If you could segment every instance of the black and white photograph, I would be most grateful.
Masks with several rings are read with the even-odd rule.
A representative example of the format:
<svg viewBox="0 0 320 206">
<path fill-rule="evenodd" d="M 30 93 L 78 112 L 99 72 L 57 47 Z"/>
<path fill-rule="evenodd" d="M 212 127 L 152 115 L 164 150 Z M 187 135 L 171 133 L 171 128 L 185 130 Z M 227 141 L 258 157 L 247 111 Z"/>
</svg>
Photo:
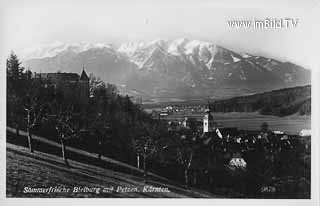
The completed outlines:
<svg viewBox="0 0 320 206">
<path fill-rule="evenodd" d="M 278 200 L 298 199 L 308 201 L 308 205 L 315 205 L 319 184 L 318 174 L 319 152 L 317 124 L 313 118 L 319 104 L 313 104 L 319 64 L 319 36 L 318 1 L 243 1 L 175 0 L 171 1 L 123 0 L 64 0 L 13 0 L 2 2 L 0 11 L 2 79 L 1 142 L 3 139 L 3 163 L 4 195 L 6 199 L 25 198 L 163 198 L 233 199 Z"/>
</svg>

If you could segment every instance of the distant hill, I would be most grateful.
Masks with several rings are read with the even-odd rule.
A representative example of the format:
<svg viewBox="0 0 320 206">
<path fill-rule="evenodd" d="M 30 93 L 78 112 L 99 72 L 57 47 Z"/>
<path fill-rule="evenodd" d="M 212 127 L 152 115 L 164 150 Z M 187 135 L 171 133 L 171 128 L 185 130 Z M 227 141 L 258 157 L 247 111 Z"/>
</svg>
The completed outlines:
<svg viewBox="0 0 320 206">
<path fill-rule="evenodd" d="M 261 114 L 268 115 L 285 116 L 297 113 L 301 115 L 311 115 L 311 85 L 302 86 L 277 90 L 272 91 L 253 95 L 237 97 L 229 99 L 221 100 L 216 101 L 210 105 L 211 109 L 215 112 L 253 112 L 257 111 Z"/>
</svg>

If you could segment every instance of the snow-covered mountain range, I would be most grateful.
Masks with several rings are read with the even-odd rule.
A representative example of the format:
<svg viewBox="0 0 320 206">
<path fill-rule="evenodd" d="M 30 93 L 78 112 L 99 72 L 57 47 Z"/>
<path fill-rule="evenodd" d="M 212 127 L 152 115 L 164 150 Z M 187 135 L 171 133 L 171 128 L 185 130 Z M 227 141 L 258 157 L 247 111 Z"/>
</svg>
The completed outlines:
<svg viewBox="0 0 320 206">
<path fill-rule="evenodd" d="M 212 43 L 203 41 L 183 39 L 165 40 L 159 39 L 148 42 L 128 42 L 117 47 L 109 44 L 101 43 L 97 44 L 85 43 L 70 44 L 56 43 L 27 53 L 24 57 L 23 65 L 36 72 L 80 72 L 83 64 L 88 72 L 98 76 L 103 80 L 118 85 L 120 91 L 145 98 L 159 98 L 163 97 L 174 98 L 185 98 L 208 97 L 217 98 L 235 96 L 287 87 L 310 84 L 310 71 L 291 63 L 249 54 L 242 54 L 234 52 Z"/>
</svg>

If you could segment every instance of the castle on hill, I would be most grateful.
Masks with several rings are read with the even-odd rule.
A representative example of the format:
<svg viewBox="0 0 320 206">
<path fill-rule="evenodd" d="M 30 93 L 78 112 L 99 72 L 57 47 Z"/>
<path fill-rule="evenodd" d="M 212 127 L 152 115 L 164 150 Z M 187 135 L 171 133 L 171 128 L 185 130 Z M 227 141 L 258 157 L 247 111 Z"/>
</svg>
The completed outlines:
<svg viewBox="0 0 320 206">
<path fill-rule="evenodd" d="M 81 75 L 74 73 L 59 72 L 53 73 L 34 73 L 34 77 L 33 78 L 41 79 L 42 80 L 49 81 L 54 87 L 62 92 L 65 99 L 70 99 L 77 102 L 82 105 L 87 105 L 89 101 L 89 78 L 83 66 L 83 69 Z"/>
</svg>

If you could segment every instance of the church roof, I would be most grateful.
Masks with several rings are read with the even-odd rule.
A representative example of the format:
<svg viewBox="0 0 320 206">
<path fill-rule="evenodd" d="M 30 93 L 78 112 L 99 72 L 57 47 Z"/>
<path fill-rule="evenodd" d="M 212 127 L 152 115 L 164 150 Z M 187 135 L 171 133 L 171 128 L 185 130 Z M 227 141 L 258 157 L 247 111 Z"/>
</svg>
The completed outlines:
<svg viewBox="0 0 320 206">
<path fill-rule="evenodd" d="M 84 69 L 83 69 L 82 73 L 80 77 L 80 80 L 89 80 L 89 78 Z"/>
</svg>

